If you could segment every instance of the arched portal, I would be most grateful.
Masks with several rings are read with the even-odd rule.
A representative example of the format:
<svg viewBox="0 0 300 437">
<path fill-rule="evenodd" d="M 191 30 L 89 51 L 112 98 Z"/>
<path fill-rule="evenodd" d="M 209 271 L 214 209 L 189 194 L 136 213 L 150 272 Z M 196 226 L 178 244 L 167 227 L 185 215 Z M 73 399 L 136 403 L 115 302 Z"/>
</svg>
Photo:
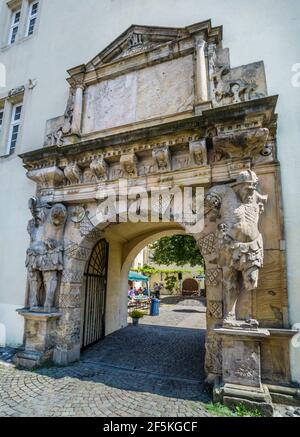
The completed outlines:
<svg viewBox="0 0 300 437">
<path fill-rule="evenodd" d="M 28 177 L 37 183 L 37 199 L 30 203 L 32 218 L 28 227 L 31 239 L 27 254 L 28 282 L 32 299 L 20 313 L 26 319 L 25 352 L 20 358 L 20 363 L 30 367 L 54 356 L 55 363 L 66 364 L 79 359 L 86 265 L 97 242 L 105 237 L 110 246 L 107 278 L 106 335 L 126 326 L 126 297 L 122 288 L 127 282 L 128 269 L 141 244 L 160 232 L 186 230 L 184 225 L 149 222 L 134 222 L 139 211 L 144 212 L 149 195 L 158 190 L 170 190 L 154 206 L 164 207 L 171 194 L 178 201 L 178 190 L 203 188 L 206 205 L 204 227 L 195 238 L 205 261 L 207 306 L 206 373 L 222 380 L 224 399 L 231 396 L 248 399 L 249 393 L 245 386 L 251 387 L 251 399 L 269 401 L 266 388 L 262 389 L 262 383 L 290 384 L 289 341 L 294 334 L 289 325 L 287 291 L 285 281 L 285 256 L 279 168 L 276 149 L 277 96 L 268 96 L 263 62 L 231 68 L 228 49 L 222 49 L 222 27 L 213 28 L 209 21 L 180 29 L 132 27 L 86 65 L 69 70 L 70 95 L 64 115 L 48 121 L 46 128 L 45 148 L 29 152 L 22 156 Z M 44 281 L 44 290 L 47 297 L 41 309 L 34 308 L 38 279 L 42 274 Z M 109 205 L 114 209 L 117 197 L 121 203 L 120 221 L 104 218 Z M 132 32 L 137 32 L 145 43 L 132 46 Z M 122 224 L 124 214 L 133 213 L 134 221 Z M 179 223 L 180 210 L 174 207 L 173 215 Z"/>
</svg>

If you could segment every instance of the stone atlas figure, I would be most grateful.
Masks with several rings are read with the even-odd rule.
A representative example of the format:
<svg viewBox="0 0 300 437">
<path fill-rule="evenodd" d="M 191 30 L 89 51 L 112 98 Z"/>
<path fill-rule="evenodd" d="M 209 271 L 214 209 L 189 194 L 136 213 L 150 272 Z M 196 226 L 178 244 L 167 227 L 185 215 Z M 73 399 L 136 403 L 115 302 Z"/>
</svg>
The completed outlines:
<svg viewBox="0 0 300 437">
<path fill-rule="evenodd" d="M 263 264 L 263 239 L 258 227 L 259 219 L 268 197 L 257 193 L 258 177 L 251 169 L 240 173 L 235 183 L 230 185 L 219 185 L 210 189 L 205 200 L 214 211 L 218 226 L 218 240 L 217 244 L 218 262 L 223 272 L 224 298 L 224 325 L 243 325 L 237 321 L 236 306 L 242 289 L 249 292 L 257 288 L 259 271 Z M 252 319 L 250 314 L 246 324 L 258 327 L 258 322 Z"/>
<path fill-rule="evenodd" d="M 50 311 L 54 304 L 55 294 L 58 283 L 58 273 L 63 270 L 63 236 L 64 228 L 67 216 L 67 211 L 64 205 L 58 204 L 52 206 L 46 203 L 41 202 L 39 198 L 31 198 L 29 202 L 29 207 L 34 218 L 29 221 L 28 230 L 31 239 L 30 246 L 27 251 L 26 266 L 28 270 L 29 286 L 29 305 L 31 310 L 40 307 L 39 296 L 41 287 L 43 287 L 45 297 L 43 305 L 45 309 Z"/>
</svg>

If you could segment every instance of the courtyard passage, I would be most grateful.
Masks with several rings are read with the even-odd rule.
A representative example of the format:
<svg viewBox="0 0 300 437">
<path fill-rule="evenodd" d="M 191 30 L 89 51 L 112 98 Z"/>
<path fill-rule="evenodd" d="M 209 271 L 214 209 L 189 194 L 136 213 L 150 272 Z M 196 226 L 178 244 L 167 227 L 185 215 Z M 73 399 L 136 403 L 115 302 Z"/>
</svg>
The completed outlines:
<svg viewBox="0 0 300 437">
<path fill-rule="evenodd" d="M 175 417 L 209 416 L 204 404 L 211 401 L 203 386 L 204 374 L 205 307 L 203 303 L 192 300 L 178 302 L 173 298 L 164 298 L 159 317 L 145 316 L 138 327 L 130 326 L 107 337 L 103 341 L 88 349 L 82 354 L 81 361 L 66 367 L 49 367 L 32 371 L 19 370 L 8 364 L 0 361 L 0 416 L 49 416 L 154 417 L 164 416 Z"/>
</svg>

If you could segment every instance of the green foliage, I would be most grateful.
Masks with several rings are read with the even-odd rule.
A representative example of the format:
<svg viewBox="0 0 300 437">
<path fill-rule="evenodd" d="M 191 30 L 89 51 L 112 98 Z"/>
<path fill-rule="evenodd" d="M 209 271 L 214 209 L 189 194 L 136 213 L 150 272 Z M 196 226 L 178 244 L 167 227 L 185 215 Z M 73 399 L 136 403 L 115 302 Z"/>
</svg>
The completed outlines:
<svg viewBox="0 0 300 437">
<path fill-rule="evenodd" d="M 132 310 L 129 314 L 129 317 L 134 318 L 139 318 L 137 319 L 144 317 L 145 313 L 145 312 L 135 309 L 136 310 Z"/>
<path fill-rule="evenodd" d="M 262 415 L 260 411 L 256 409 L 252 410 L 248 410 L 244 404 L 238 404 L 235 409 L 237 416 L 242 417 L 246 417 L 244 416 L 251 417 L 262 417 Z"/>
<path fill-rule="evenodd" d="M 171 295 L 174 291 L 176 291 L 178 283 L 176 276 L 167 276 L 165 280 L 165 287 Z"/>
<path fill-rule="evenodd" d="M 168 275 L 170 274 L 187 273 L 191 274 L 193 273 L 191 270 L 179 268 L 180 269 L 162 269 L 158 267 L 148 266 L 150 265 L 145 265 L 142 267 L 136 268 L 132 268 L 129 270 L 144 274 L 145 275 L 150 277 L 151 275 L 155 274 L 160 273 Z M 204 272 L 203 266 L 196 270 L 201 274 Z"/>
<path fill-rule="evenodd" d="M 207 411 L 217 416 L 224 417 L 234 417 L 235 415 L 229 408 L 224 405 L 220 403 L 210 403 L 204 406 L 206 407 Z"/>
<path fill-rule="evenodd" d="M 235 407 L 234 411 L 233 411 L 224 405 L 220 403 L 211 403 L 206 405 L 205 406 L 207 410 L 207 411 L 217 416 L 226 417 L 262 417 L 262 415 L 260 411 L 256 409 L 254 410 L 249 410 L 244 404 L 240 404 Z"/>
<path fill-rule="evenodd" d="M 151 248 L 153 251 L 153 260 L 156 264 L 163 265 L 168 265 L 175 264 L 179 266 L 183 266 L 187 264 L 191 265 L 193 267 L 197 265 L 203 266 L 204 262 L 201 254 L 195 240 L 192 236 L 186 235 L 177 235 L 170 237 L 164 237 L 152 244 Z"/>
</svg>

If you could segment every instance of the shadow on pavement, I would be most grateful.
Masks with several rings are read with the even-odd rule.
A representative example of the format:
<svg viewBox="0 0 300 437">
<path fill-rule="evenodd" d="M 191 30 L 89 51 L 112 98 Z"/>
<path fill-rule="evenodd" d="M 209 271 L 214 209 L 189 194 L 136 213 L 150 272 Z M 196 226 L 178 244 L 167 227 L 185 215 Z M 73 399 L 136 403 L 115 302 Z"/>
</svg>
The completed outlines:
<svg viewBox="0 0 300 437">
<path fill-rule="evenodd" d="M 202 329 L 178 328 L 164 326 L 141 325 L 137 326 L 129 326 L 108 336 L 102 341 L 84 351 L 81 357 L 81 361 L 66 367 L 52 367 L 35 370 L 36 373 L 52 378 L 76 378 L 80 380 L 103 384 L 108 387 L 118 388 L 122 390 L 149 393 L 167 397 L 206 402 L 210 401 L 210 395 L 204 390 L 204 377 L 205 336 L 206 330 Z"/>
</svg>

